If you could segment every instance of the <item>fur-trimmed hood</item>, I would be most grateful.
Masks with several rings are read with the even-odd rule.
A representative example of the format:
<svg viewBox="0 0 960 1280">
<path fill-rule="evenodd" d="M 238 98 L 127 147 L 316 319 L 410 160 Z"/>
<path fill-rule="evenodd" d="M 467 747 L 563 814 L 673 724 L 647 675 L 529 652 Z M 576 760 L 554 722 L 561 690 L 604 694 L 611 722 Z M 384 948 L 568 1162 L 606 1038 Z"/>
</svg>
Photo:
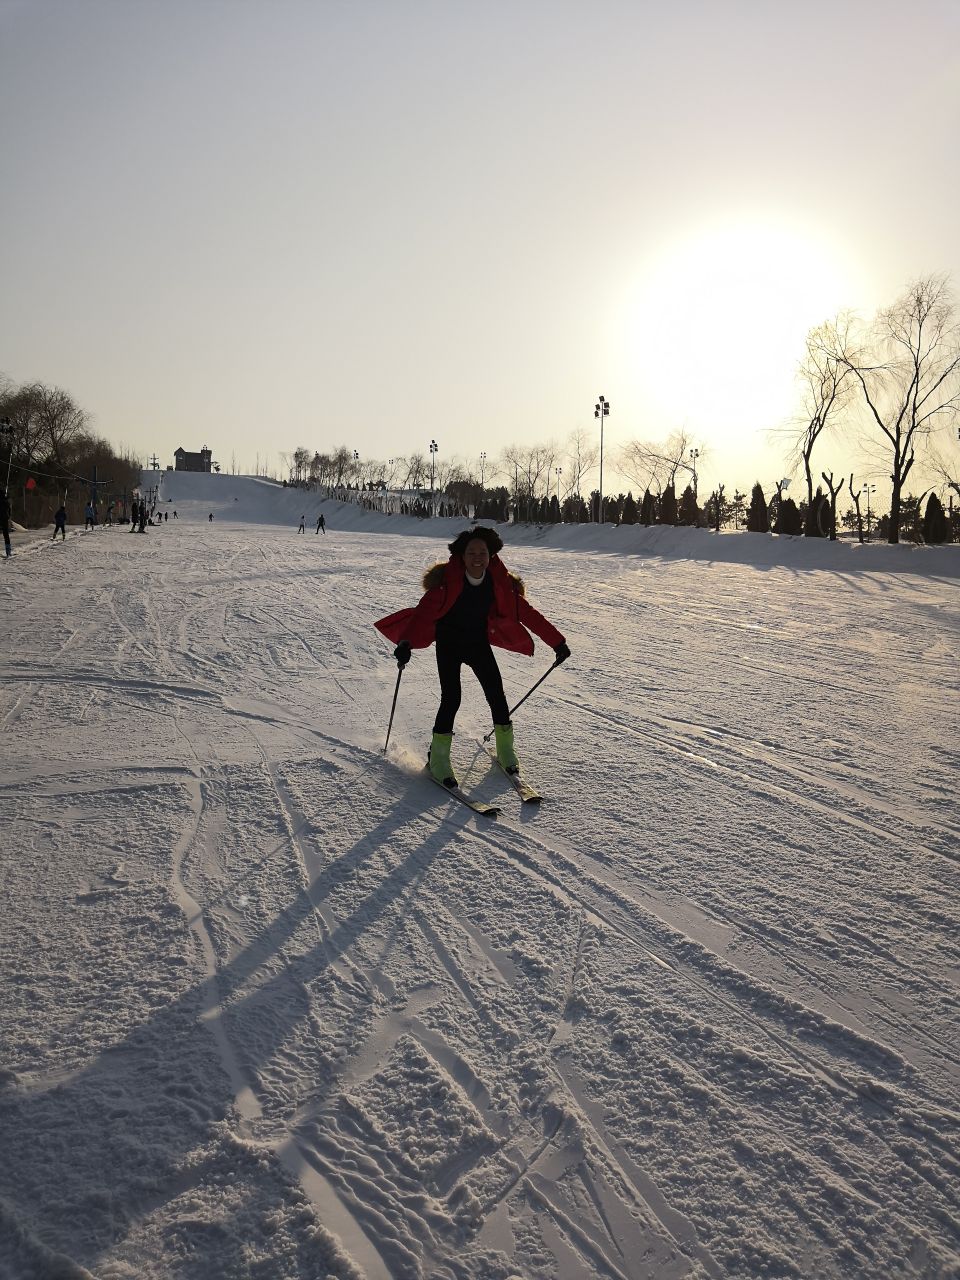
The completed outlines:
<svg viewBox="0 0 960 1280">
<path fill-rule="evenodd" d="M 438 561 L 426 570 L 423 576 L 422 583 L 424 591 L 428 591 L 443 585 L 445 574 L 449 561 Z M 525 585 L 521 576 L 506 570 L 519 595 L 525 596 Z"/>
</svg>

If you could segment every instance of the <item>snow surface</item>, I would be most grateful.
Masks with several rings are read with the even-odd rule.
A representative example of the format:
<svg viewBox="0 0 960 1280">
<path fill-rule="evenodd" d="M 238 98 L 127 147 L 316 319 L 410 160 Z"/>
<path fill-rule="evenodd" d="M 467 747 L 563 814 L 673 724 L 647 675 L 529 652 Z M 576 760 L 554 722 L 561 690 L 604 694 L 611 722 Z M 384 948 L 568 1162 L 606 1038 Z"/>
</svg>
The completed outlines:
<svg viewBox="0 0 960 1280">
<path fill-rule="evenodd" d="M 420 771 L 438 694 L 432 652 L 416 653 L 401 683 L 389 757 L 381 755 L 397 669 L 371 620 L 417 599 L 419 577 L 464 523 L 388 518 L 243 477 L 163 475 L 163 528 L 72 530 L 65 545 L 22 531 L 3 570 L 2 817 L 4 827 L 0 1109 L 0 1278 L 198 1277 L 538 1280 L 700 1277 L 945 1277 L 960 1274 L 958 807 L 960 548 L 866 547 L 647 529 L 504 529 L 506 564 L 524 574 L 531 600 L 566 633 L 573 655 L 516 714 L 520 757 L 547 799 L 524 807 L 475 741 L 490 726 L 478 687 L 466 678 L 453 755 L 467 789 L 504 806 L 500 819 L 479 818 L 438 791 Z M 508 697 L 519 698 L 553 659 L 540 645 L 533 660 L 502 654 Z"/>
</svg>

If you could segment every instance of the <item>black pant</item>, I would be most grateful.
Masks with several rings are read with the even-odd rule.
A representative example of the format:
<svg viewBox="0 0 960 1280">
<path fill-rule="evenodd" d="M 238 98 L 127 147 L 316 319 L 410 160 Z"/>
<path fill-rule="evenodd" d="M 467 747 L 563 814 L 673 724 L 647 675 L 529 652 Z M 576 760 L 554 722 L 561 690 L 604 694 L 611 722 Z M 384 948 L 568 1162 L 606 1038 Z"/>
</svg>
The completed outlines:
<svg viewBox="0 0 960 1280">
<path fill-rule="evenodd" d="M 505 724 L 509 722 L 509 711 L 503 687 L 502 677 L 491 647 L 487 642 L 465 645 L 452 641 L 437 640 L 436 657 L 441 689 L 441 700 L 434 726 L 435 733 L 452 733 L 455 718 L 461 702 L 460 668 L 466 664 L 476 675 L 490 708 L 494 724 Z"/>
</svg>

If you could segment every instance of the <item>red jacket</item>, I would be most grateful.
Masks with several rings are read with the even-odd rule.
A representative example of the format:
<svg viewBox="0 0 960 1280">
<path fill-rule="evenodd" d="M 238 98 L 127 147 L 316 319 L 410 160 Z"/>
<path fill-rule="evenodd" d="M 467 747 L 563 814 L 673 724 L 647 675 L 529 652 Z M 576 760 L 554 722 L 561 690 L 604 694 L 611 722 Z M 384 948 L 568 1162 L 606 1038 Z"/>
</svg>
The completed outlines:
<svg viewBox="0 0 960 1280">
<path fill-rule="evenodd" d="M 498 556 L 493 556 L 487 566 L 495 589 L 487 625 L 489 644 L 527 655 L 533 655 L 534 644 L 527 627 L 552 648 L 564 642 L 564 636 L 541 614 L 526 601 L 522 580 L 509 573 Z M 415 608 L 404 609 L 374 622 L 375 627 L 396 645 L 405 640 L 414 648 L 425 648 L 435 641 L 437 621 L 452 608 L 463 589 L 465 574 L 464 564 L 460 556 L 452 556 L 446 565 L 437 565 L 425 575 L 424 584 L 428 589 Z"/>
</svg>

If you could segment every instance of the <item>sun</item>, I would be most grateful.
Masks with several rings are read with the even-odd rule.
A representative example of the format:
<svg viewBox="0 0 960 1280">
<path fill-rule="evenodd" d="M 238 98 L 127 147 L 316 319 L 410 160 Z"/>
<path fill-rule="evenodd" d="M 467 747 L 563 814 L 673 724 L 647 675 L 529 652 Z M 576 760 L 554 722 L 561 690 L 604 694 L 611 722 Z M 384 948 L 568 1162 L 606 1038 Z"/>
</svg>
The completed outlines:
<svg viewBox="0 0 960 1280">
<path fill-rule="evenodd" d="M 850 275 L 828 242 L 788 226 L 740 221 L 693 230 L 664 247 L 642 268 L 632 287 L 624 329 L 625 356 L 638 400 L 659 419 L 658 430 L 683 425 L 718 444 L 782 424 L 797 405 L 796 371 L 808 330 L 850 304 Z M 644 434 L 656 436 L 653 422 Z"/>
</svg>

